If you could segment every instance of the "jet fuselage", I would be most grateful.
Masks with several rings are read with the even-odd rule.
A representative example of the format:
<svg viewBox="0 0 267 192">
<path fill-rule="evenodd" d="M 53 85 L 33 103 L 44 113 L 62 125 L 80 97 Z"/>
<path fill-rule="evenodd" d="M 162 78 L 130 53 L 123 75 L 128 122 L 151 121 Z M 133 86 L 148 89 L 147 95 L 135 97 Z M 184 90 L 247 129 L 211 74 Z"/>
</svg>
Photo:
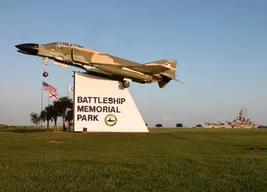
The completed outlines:
<svg viewBox="0 0 267 192">
<path fill-rule="evenodd" d="M 55 43 L 40 44 L 28 43 L 16 45 L 20 53 L 42 57 L 44 58 L 45 69 L 44 76 L 48 76 L 48 73 L 46 71 L 46 66 L 49 59 L 53 60 L 55 64 L 64 67 L 72 66 L 80 68 L 86 70 L 86 72 L 93 75 L 116 80 L 123 81 L 132 81 L 140 83 L 147 83 L 158 82 L 160 87 L 163 88 L 170 80 L 175 79 L 176 65 L 176 61 L 167 59 L 163 60 L 154 61 L 149 63 L 142 64 L 108 54 L 93 50 L 87 48 L 76 44 L 60 42 L 53 42 Z M 129 83 L 124 85 L 128 88 Z"/>
<path fill-rule="evenodd" d="M 124 78 L 128 78 L 135 82 L 144 83 L 152 82 L 154 80 L 160 80 L 161 77 L 156 75 L 153 77 L 152 75 L 148 75 L 128 69 L 122 69 L 119 65 L 140 65 L 138 63 L 117 57 L 107 54 L 86 48 L 82 46 L 74 44 L 68 43 L 54 42 L 56 43 L 40 44 L 35 44 L 31 43 L 27 44 L 22 44 L 15 46 L 19 49 L 18 51 L 25 54 L 34 55 L 54 60 L 54 64 L 67 67 L 68 65 L 81 68 L 92 74 L 97 75 L 99 72 L 102 77 L 103 73 L 107 79 L 108 77 L 123 80 Z M 110 65 L 97 65 L 102 63 Z"/>
</svg>

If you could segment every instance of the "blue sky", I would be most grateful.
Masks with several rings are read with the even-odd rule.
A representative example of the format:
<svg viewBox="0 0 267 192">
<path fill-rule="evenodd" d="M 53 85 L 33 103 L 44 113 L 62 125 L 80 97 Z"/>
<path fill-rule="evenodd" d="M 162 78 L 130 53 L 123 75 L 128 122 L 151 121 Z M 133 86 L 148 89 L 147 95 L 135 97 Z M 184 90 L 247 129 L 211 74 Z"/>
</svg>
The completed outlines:
<svg viewBox="0 0 267 192">
<path fill-rule="evenodd" d="M 130 91 L 145 121 L 150 125 L 161 123 L 165 126 L 174 125 L 178 122 L 182 122 L 187 126 L 193 126 L 199 123 L 203 124 L 205 120 L 216 121 L 231 120 L 242 106 L 246 107 L 250 118 L 260 124 L 267 124 L 267 78 L 266 74 L 267 68 L 267 1 L 263 0 L 250 1 L 246 0 L 226 0 L 220 1 L 208 0 L 196 1 L 190 0 L 186 1 L 172 0 L 161 1 L 143 0 L 128 1 L 118 0 L 94 1 L 69 1 L 65 0 L 51 1 L 10 0 L 0 2 L 0 20 L 1 24 L 0 37 L 1 46 L 0 79 L 0 121 L 10 124 L 30 124 L 29 112 L 40 111 L 40 94 L 41 82 L 44 81 L 56 87 L 60 96 L 65 96 L 67 92 L 67 84 L 72 82 L 72 72 L 75 68 L 66 69 L 54 65 L 50 62 L 48 66 L 49 78 L 42 78 L 43 68 L 40 58 L 24 55 L 17 53 L 14 45 L 27 42 L 42 43 L 61 41 L 76 43 L 90 48 L 142 63 L 167 58 L 177 60 L 178 64 L 177 69 L 178 78 L 184 81 L 185 85 L 174 82 L 169 83 L 164 89 L 159 89 L 157 84 L 141 85 L 136 83 L 131 85 Z"/>
</svg>

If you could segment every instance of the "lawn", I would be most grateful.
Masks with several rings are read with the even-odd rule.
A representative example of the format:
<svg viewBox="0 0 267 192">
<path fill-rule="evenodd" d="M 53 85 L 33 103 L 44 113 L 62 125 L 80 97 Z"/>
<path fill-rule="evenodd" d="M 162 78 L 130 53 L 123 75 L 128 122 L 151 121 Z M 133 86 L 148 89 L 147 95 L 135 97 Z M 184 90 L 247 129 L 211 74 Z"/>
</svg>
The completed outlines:
<svg viewBox="0 0 267 192">
<path fill-rule="evenodd" d="M 267 191 L 267 130 L 261 129 L 252 129 L 248 130 L 242 129 L 180 129 L 152 128 L 149 133 L 89 133 L 85 134 L 79 133 L 56 132 L 21 130 L 0 130 L 0 191 L 103 191 L 158 191 L 162 192 L 169 191 Z"/>
</svg>

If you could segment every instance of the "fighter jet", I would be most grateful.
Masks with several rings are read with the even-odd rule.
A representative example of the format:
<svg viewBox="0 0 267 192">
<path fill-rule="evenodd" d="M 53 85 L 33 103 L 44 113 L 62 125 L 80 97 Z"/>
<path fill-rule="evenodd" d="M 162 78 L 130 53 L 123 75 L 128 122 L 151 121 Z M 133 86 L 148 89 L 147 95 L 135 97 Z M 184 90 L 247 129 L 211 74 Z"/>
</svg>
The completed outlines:
<svg viewBox="0 0 267 192">
<path fill-rule="evenodd" d="M 175 79 L 176 67 L 177 61 L 169 59 L 164 59 L 146 63 L 142 64 L 132 61 L 94 50 L 76 44 L 63 42 L 54 42 L 50 43 L 44 44 L 27 43 L 16 45 L 17 51 L 24 54 L 42 57 L 43 58 L 44 70 L 43 76 L 47 78 L 48 74 L 46 70 L 49 59 L 53 60 L 54 64 L 60 66 L 65 67 L 72 66 L 80 68 L 86 71 L 86 73 L 110 79 L 121 81 L 124 88 L 128 88 L 131 81 L 144 84 L 144 83 L 148 83 L 157 82 L 160 88 L 164 88 L 171 80 L 175 80 L 182 83 L 184 83 L 176 79 Z"/>
</svg>

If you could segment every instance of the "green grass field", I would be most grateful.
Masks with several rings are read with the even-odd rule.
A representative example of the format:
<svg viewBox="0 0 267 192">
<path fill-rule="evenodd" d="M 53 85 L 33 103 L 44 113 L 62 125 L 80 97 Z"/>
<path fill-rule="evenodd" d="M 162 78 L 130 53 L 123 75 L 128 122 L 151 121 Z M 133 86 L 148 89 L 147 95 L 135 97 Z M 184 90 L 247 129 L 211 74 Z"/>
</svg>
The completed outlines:
<svg viewBox="0 0 267 192">
<path fill-rule="evenodd" d="M 261 129 L 240 130 L 234 129 L 178 129 L 154 128 L 148 133 L 135 134 L 129 133 L 71 133 L 22 130 L 0 130 L 0 191 L 100 191 L 158 191 L 162 192 L 169 191 L 267 191 L 267 130 Z"/>
</svg>

